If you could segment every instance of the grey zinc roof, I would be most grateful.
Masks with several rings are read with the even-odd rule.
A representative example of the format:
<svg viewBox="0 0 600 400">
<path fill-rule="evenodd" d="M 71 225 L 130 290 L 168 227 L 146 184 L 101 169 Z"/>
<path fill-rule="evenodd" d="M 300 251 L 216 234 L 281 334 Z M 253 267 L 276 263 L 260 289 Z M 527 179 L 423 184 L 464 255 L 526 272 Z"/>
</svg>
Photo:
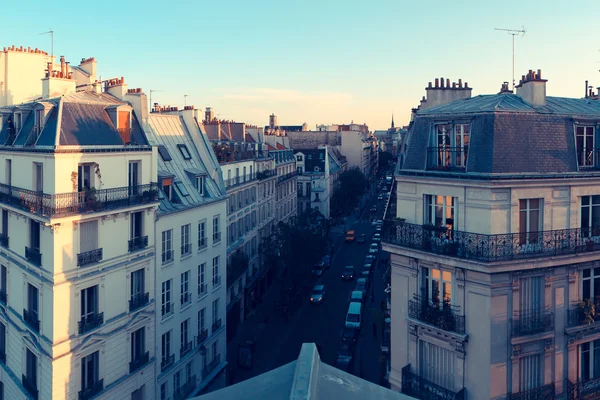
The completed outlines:
<svg viewBox="0 0 600 400">
<path fill-rule="evenodd" d="M 183 120 L 177 115 L 167 115 L 154 113 L 149 115 L 147 134 L 149 140 L 152 145 L 165 145 L 173 160 L 165 162 L 158 156 L 158 164 L 159 176 L 175 176 L 174 181 L 182 184 L 189 195 L 184 197 L 179 190 L 174 188 L 181 203 L 174 203 L 162 198 L 159 208 L 159 213 L 168 213 L 180 211 L 206 204 L 223 196 L 218 186 L 211 177 L 193 142 Z M 201 196 L 192 183 L 192 178 L 196 175 L 205 175 L 205 195 Z M 185 160 L 177 144 L 185 144 L 191 156 L 190 160 Z"/>
<path fill-rule="evenodd" d="M 240 399 L 251 400 L 330 400 L 334 399 L 353 400 L 375 399 L 382 400 L 408 400 L 414 398 L 372 383 L 321 362 L 318 352 L 314 343 L 303 343 L 299 358 L 295 361 L 250 379 L 225 388 L 196 398 L 200 400 L 236 400 Z"/>
</svg>

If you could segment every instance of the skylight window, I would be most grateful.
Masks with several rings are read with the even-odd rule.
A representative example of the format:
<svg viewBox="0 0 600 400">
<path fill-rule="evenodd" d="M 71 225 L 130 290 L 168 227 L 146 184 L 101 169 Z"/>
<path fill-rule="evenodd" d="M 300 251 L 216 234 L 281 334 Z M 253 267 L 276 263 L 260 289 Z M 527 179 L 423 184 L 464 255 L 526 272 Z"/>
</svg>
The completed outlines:
<svg viewBox="0 0 600 400">
<path fill-rule="evenodd" d="M 164 145 L 159 145 L 158 147 L 158 151 L 161 157 L 165 162 L 173 160 L 169 153 L 167 149 Z"/>
<path fill-rule="evenodd" d="M 179 149 L 182 155 L 185 160 L 189 160 L 191 159 L 191 155 L 186 145 L 184 144 L 178 144 L 177 146 Z"/>
<path fill-rule="evenodd" d="M 189 196 L 189 193 L 182 182 L 180 181 L 175 181 L 175 185 L 179 191 L 183 196 Z"/>
</svg>

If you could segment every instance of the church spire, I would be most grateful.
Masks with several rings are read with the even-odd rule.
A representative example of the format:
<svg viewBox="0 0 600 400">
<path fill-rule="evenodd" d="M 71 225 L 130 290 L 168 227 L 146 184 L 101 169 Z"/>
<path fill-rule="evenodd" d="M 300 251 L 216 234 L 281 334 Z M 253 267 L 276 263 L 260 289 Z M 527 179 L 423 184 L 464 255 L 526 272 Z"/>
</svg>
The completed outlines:
<svg viewBox="0 0 600 400">
<path fill-rule="evenodd" d="M 393 113 L 392 113 L 391 128 L 395 128 L 394 124 L 394 120 Z"/>
</svg>

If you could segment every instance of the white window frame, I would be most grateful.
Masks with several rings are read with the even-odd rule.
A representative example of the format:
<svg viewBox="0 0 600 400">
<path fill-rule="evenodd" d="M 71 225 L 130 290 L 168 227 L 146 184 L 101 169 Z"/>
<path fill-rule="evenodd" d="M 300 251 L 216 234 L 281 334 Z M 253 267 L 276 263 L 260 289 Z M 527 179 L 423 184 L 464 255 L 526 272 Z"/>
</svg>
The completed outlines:
<svg viewBox="0 0 600 400">
<path fill-rule="evenodd" d="M 166 332 L 161 336 L 161 359 L 162 361 L 166 361 L 171 356 L 172 352 L 171 344 L 172 340 L 171 336 L 172 330 L 170 330 Z M 164 353 L 166 349 L 167 353 Z"/>
<path fill-rule="evenodd" d="M 191 294 L 189 290 L 189 284 L 190 270 L 189 270 L 182 273 L 180 279 L 181 277 L 181 282 L 180 287 L 181 291 L 180 296 L 180 304 L 183 306 L 189 304 L 191 301 Z"/>
<path fill-rule="evenodd" d="M 580 203 L 580 228 L 582 228 L 582 235 L 589 237 L 600 236 L 600 218 L 596 221 L 594 221 L 594 211 L 597 210 L 599 216 L 600 214 L 600 195 L 590 195 L 586 196 L 581 196 Z M 584 216 L 584 211 L 587 211 L 587 221 L 585 221 Z"/>
<path fill-rule="evenodd" d="M 213 244 L 215 244 L 221 242 L 220 233 L 220 215 L 215 215 L 217 216 L 213 216 Z"/>
<path fill-rule="evenodd" d="M 213 258 L 212 268 L 213 284 L 213 288 L 221 285 L 219 272 L 220 256 L 217 256 Z"/>
<path fill-rule="evenodd" d="M 218 298 L 212 301 L 212 323 L 215 324 L 218 319 L 219 321 L 219 311 L 220 299 Z"/>
<path fill-rule="evenodd" d="M 191 239 L 191 224 L 181 225 L 181 256 L 186 256 L 190 254 L 191 254 L 192 250 Z"/>
<path fill-rule="evenodd" d="M 579 380 L 583 382 L 600 377 L 600 371 L 594 371 L 594 357 L 600 359 L 600 339 L 596 339 L 588 342 L 582 343 L 578 345 L 579 359 L 579 367 L 578 376 Z M 587 371 L 584 371 L 585 359 L 584 361 L 585 353 L 589 353 L 589 358 L 587 367 Z"/>
<path fill-rule="evenodd" d="M 576 125 L 574 130 L 575 138 L 575 143 L 577 155 L 578 165 L 580 167 L 590 167 L 595 165 L 595 126 L 583 125 Z M 592 142 L 592 147 L 590 150 L 587 146 L 587 139 L 591 136 Z M 579 138 L 582 138 L 582 148 L 580 149 L 578 145 Z M 578 132 L 581 128 L 582 134 Z"/>
<path fill-rule="evenodd" d="M 421 267 L 421 296 L 426 297 L 429 304 L 436 306 L 443 310 L 444 304 L 445 302 L 451 306 L 454 305 L 454 294 L 455 290 L 454 285 L 453 272 L 442 269 L 425 267 Z M 434 297 L 434 288 L 438 295 Z"/>
<path fill-rule="evenodd" d="M 205 280 L 206 272 L 206 262 L 202 263 L 198 266 L 198 295 L 201 296 L 207 294 L 206 285 L 206 278 Z"/>
<path fill-rule="evenodd" d="M 173 229 L 162 231 L 162 251 L 161 253 L 162 265 L 170 263 L 174 260 L 173 253 Z"/>
<path fill-rule="evenodd" d="M 592 267 L 580 270 L 580 287 L 581 299 L 584 300 L 589 299 L 593 301 L 598 297 L 600 297 L 600 293 L 595 293 L 595 281 L 600 279 L 600 268 L 598 267 L 594 268 Z M 589 283 L 589 297 L 586 297 L 584 293 L 584 287 L 588 281 Z M 588 272 L 589 272 L 589 276 L 586 276 Z M 595 311 L 598 312 L 598 310 Z"/>
<path fill-rule="evenodd" d="M 543 198 L 528 198 L 526 199 L 519 199 L 519 233 L 522 235 L 520 239 L 520 244 L 534 244 L 540 241 L 540 236 L 543 230 Z M 533 210 L 538 212 L 538 223 L 537 229 L 533 230 L 531 218 Z M 521 219 L 522 213 L 525 213 L 526 226 L 522 229 Z M 531 200 L 537 200 L 538 204 L 537 208 L 531 205 Z"/>
<path fill-rule="evenodd" d="M 433 225 L 447 228 L 449 230 L 457 230 L 458 226 L 457 222 L 458 197 L 426 194 L 424 200 L 424 225 Z M 436 223 L 438 218 L 436 213 L 438 209 L 441 210 L 440 224 Z"/>
<path fill-rule="evenodd" d="M 163 281 L 161 285 L 162 290 L 161 291 L 161 314 L 162 318 L 165 318 L 173 313 L 173 308 L 174 310 L 172 299 L 172 279 L 168 279 L 170 280 Z"/>
</svg>

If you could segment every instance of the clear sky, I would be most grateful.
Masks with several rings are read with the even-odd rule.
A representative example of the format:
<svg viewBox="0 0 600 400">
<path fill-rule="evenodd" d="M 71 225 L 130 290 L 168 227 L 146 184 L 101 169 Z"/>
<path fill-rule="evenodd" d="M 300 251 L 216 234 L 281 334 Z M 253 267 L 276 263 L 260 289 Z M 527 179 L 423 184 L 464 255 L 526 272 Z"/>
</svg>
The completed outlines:
<svg viewBox="0 0 600 400">
<path fill-rule="evenodd" d="M 329 123 L 365 122 L 373 129 L 387 129 L 393 111 L 397 126 L 408 123 L 411 108 L 417 106 L 428 82 L 440 77 L 466 81 L 474 88 L 473 95 L 498 92 L 502 82 L 511 80 L 511 40 L 509 35 L 493 28 L 527 28 L 526 36 L 515 39 L 517 79 L 529 69 L 542 69 L 549 95 L 582 97 L 586 78 L 595 86 L 600 86 L 600 0 L 554 1 L 501 1 L 311 0 L 113 1 L 53 2 L 30 0 L 10 3 L 3 7 L 0 28 L 1 46 L 18 45 L 37 47 L 50 52 L 50 38 L 38 34 L 52 28 L 55 32 L 55 55 L 64 55 L 75 65 L 81 58 L 96 57 L 102 79 L 124 76 L 130 88 L 141 87 L 148 94 L 150 89 L 163 90 L 153 94 L 153 100 L 163 105 L 183 106 L 185 93 L 189 103 L 201 108 L 212 106 L 220 117 L 261 125 L 268 125 L 268 114 L 275 112 L 281 125 Z"/>
</svg>

